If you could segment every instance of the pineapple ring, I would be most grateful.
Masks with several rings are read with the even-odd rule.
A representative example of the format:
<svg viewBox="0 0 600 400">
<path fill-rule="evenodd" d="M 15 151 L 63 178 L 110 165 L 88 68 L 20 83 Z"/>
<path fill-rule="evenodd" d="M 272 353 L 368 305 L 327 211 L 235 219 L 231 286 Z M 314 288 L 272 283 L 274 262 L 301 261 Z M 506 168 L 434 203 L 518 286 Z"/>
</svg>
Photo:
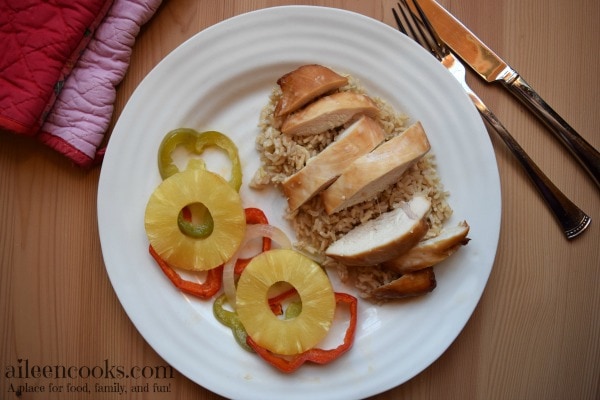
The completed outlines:
<svg viewBox="0 0 600 400">
<path fill-rule="evenodd" d="M 315 346 L 327 335 L 332 323 L 336 305 L 334 292 L 328 277 L 319 264 L 295 251 L 287 249 L 277 249 L 264 252 L 253 258 L 240 277 L 237 288 L 236 305 L 238 316 L 248 334 L 256 343 L 274 353 L 282 355 L 291 355 L 301 353 Z M 298 316 L 292 319 L 283 320 L 274 315 L 269 306 L 267 297 L 270 287 L 279 282 L 288 282 L 298 291 L 302 304 L 302 310 Z"/>
<path fill-rule="evenodd" d="M 228 184 L 226 180 L 217 174 L 201 169 L 189 169 L 171 176 L 163 181 L 152 194 L 147 204 L 145 214 L 145 228 L 150 243 L 160 257 L 173 267 L 197 271 L 212 269 L 226 262 L 236 251 L 240 245 L 245 233 L 246 223 L 244 211 L 239 193 Z M 182 208 L 193 203 L 202 203 L 207 207 L 214 221 L 213 233 L 204 238 L 194 238 L 183 233 L 177 223 L 179 214 Z"/>
</svg>

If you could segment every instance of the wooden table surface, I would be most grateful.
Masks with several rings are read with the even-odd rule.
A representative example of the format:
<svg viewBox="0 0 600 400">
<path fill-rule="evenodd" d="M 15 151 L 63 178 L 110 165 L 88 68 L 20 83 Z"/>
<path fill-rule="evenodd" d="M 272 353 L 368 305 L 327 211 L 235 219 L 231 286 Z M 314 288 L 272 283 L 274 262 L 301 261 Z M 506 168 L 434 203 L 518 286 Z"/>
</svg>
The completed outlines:
<svg viewBox="0 0 600 400">
<path fill-rule="evenodd" d="M 599 399 L 600 391 L 600 191 L 565 150 L 536 119 L 499 87 L 486 86 L 471 73 L 468 80 L 559 188 L 594 219 L 590 228 L 574 241 L 567 241 L 511 154 L 499 140 L 493 139 L 502 186 L 502 224 L 497 256 L 486 290 L 469 322 L 453 344 L 438 360 L 411 380 L 391 390 L 376 395 L 372 399 Z M 17 398 L 18 385 L 43 385 L 47 391 L 61 383 L 47 378 L 22 378 L 12 375 L 33 366 L 56 365 L 83 367 L 114 365 L 139 367 L 167 365 L 141 337 L 122 308 L 107 278 L 97 230 L 96 199 L 100 167 L 83 172 L 58 154 L 29 139 L 0 132 L 0 365 L 0 399 Z M 600 2 L 593 0 L 440 0 L 452 12 L 513 65 L 562 116 L 596 148 L 600 148 L 599 75 Z M 141 32 L 133 50 L 130 68 L 118 91 L 114 121 L 143 77 L 178 45 L 201 30 L 234 15 L 269 6 L 289 4 L 323 5 L 353 10 L 392 25 L 391 0 L 342 0 L 278 1 L 274 0 L 220 1 L 172 0 L 166 1 Z M 168 386 L 168 393 L 128 394 L 131 399 L 221 399 L 175 371 L 173 377 L 159 382 Z M 85 384 L 85 379 L 64 380 L 62 394 L 22 392 L 20 399 L 107 398 L 125 398 L 116 394 L 65 395 L 67 383 L 73 386 Z M 156 379 L 117 379 L 117 383 L 126 386 L 157 383 Z"/>
</svg>

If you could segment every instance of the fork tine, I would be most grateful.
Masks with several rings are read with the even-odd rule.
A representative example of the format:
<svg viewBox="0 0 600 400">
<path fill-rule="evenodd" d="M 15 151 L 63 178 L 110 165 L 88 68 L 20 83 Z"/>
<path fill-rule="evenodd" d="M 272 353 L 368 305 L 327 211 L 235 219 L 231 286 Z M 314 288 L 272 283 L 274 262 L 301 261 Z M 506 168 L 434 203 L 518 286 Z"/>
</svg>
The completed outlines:
<svg viewBox="0 0 600 400">
<path fill-rule="evenodd" d="M 403 24 L 401 19 L 398 14 L 394 12 L 397 24 L 399 25 L 401 31 L 411 37 L 417 42 L 421 42 L 422 36 L 422 32 L 417 33 L 413 26 L 415 21 L 415 17 L 412 13 L 406 0 L 400 0 L 398 3 L 398 7 L 404 19 L 405 23 Z"/>
<path fill-rule="evenodd" d="M 418 2 L 418 0 L 413 0 L 414 5 L 417 10 L 422 21 L 432 38 L 435 42 L 438 49 L 442 55 L 447 55 L 447 48 L 445 44 L 441 39 L 427 17 Z"/>
<path fill-rule="evenodd" d="M 417 9 L 421 17 L 420 19 L 410 8 L 406 0 L 400 0 L 398 3 L 398 7 L 405 22 L 403 23 L 398 13 L 393 8 L 392 11 L 397 24 L 400 31 L 410 37 L 428 50 L 437 58 L 441 60 L 445 54 L 445 48 L 441 45 L 435 32 L 417 2 L 413 0 L 413 3 Z"/>
<path fill-rule="evenodd" d="M 404 27 L 398 14 L 395 8 L 392 8 L 392 12 L 397 24 L 399 30 L 404 34 L 408 36 L 408 34 Z M 400 7 L 400 4 L 397 5 Z"/>
</svg>

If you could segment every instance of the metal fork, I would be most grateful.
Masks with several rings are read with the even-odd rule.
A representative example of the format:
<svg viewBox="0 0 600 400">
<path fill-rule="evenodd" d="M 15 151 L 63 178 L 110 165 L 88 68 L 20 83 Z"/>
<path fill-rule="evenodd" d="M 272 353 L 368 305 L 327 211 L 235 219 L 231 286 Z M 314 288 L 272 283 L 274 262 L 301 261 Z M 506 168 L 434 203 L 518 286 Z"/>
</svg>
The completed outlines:
<svg viewBox="0 0 600 400">
<path fill-rule="evenodd" d="M 395 9 L 392 10 L 400 31 L 414 40 L 434 55 L 450 72 L 461 85 L 483 117 L 500 137 L 518 160 L 532 182 L 545 201 L 560 225 L 567 239 L 572 239 L 579 235 L 589 226 L 591 219 L 559 190 L 531 159 L 503 125 L 466 83 L 465 76 L 465 68 L 456 57 L 441 40 L 416 0 L 412 0 L 419 17 L 411 10 L 406 0 L 400 0 L 398 6 L 402 19 Z"/>
</svg>

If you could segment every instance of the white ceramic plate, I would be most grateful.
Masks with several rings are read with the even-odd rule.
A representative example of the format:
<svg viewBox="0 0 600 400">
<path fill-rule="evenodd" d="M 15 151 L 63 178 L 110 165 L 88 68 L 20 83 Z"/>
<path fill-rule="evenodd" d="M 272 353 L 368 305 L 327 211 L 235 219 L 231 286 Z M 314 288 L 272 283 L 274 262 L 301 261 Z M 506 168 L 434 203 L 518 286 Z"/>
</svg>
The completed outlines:
<svg viewBox="0 0 600 400">
<path fill-rule="evenodd" d="M 466 324 L 479 300 L 491 272 L 499 235 L 501 206 L 499 178 L 494 152 L 482 121 L 461 88 L 435 59 L 390 26 L 361 15 L 337 9 L 299 6 L 264 9 L 226 20 L 197 34 L 166 57 L 140 84 L 125 108 L 113 132 L 101 172 L 98 199 L 99 232 L 107 273 L 124 309 L 146 341 L 175 369 L 200 385 L 228 398 L 291 399 L 350 399 L 371 396 L 406 382 L 434 362 L 451 344 Z M 198 130 L 217 130 L 229 135 L 239 146 L 244 172 L 244 184 L 241 192 L 245 205 L 263 208 L 272 223 L 292 233 L 282 217 L 286 201 L 275 191 L 256 193 L 246 186 L 260 162 L 254 147 L 259 113 L 278 77 L 300 65 L 310 63 L 323 64 L 356 77 L 372 96 L 380 96 L 424 125 L 438 160 L 439 173 L 451 194 L 450 202 L 455 211 L 451 224 L 466 218 L 471 226 L 471 243 L 435 271 L 439 285 L 430 295 L 402 304 L 376 306 L 360 301 L 359 321 L 354 348 L 335 363 L 322 367 L 306 364 L 293 375 L 283 375 L 236 345 L 229 331 L 212 316 L 211 302 L 202 302 L 178 293 L 150 258 L 143 220 L 147 200 L 160 181 L 156 163 L 157 148 L 166 132 L 178 127 L 192 127 Z M 337 289 L 349 291 L 336 282 Z"/>
</svg>

